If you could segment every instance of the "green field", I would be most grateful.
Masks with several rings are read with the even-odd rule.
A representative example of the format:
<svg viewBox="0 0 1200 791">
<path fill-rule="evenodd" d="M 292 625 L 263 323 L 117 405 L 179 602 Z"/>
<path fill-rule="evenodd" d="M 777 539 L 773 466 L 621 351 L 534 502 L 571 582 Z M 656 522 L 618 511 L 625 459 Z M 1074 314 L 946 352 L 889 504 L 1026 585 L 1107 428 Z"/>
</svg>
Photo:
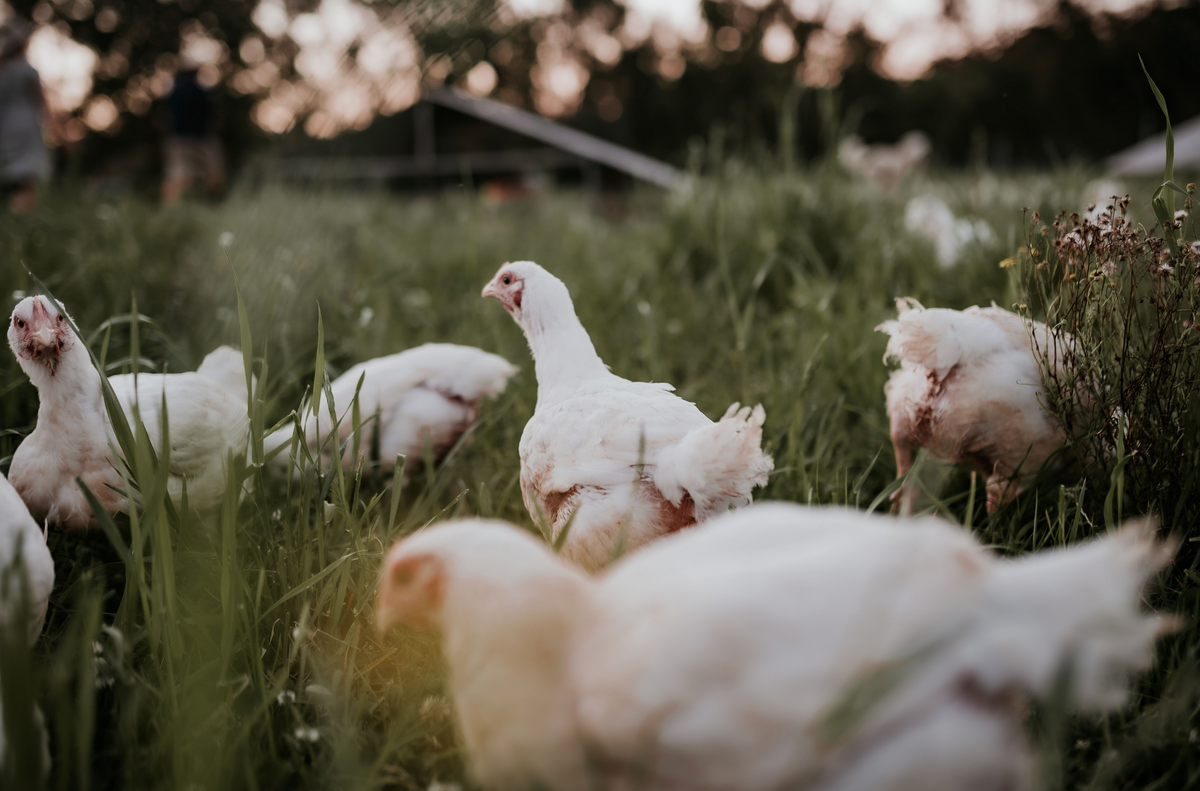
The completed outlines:
<svg viewBox="0 0 1200 791">
<path fill-rule="evenodd" d="M 63 302 L 111 374 L 128 371 L 135 355 L 142 370 L 187 371 L 219 343 L 250 343 L 262 379 L 255 434 L 287 416 L 313 384 L 320 310 L 325 367 L 334 376 L 356 362 L 434 340 L 468 344 L 499 353 L 523 368 L 500 398 L 485 405 L 470 440 L 395 492 L 374 474 L 309 473 L 290 483 L 248 466 L 253 493 L 208 522 L 175 516 L 153 499 L 137 521 L 120 516 L 110 533 L 50 534 L 58 578 L 45 631 L 28 662 L 5 658 L 5 724 L 28 722 L 32 709 L 9 713 L 13 678 L 27 678 L 48 723 L 55 789 L 428 788 L 434 781 L 470 786 L 456 742 L 435 637 L 403 631 L 377 638 L 371 616 L 379 557 L 395 538 L 432 521 L 468 515 L 504 518 L 536 531 L 520 500 L 517 443 L 536 400 L 533 367 L 520 329 L 481 289 L 504 260 L 534 259 L 564 280 L 603 360 L 625 378 L 670 382 L 714 419 L 734 400 L 766 406 L 764 441 L 776 470 L 760 498 L 883 508 L 895 470 L 883 401 L 885 337 L 872 329 L 894 313 L 893 297 L 914 295 L 928 306 L 1019 305 L 1038 318 L 1062 308 L 1030 288 L 1057 270 L 1032 218 L 1082 210 L 1091 173 L 1079 169 L 1027 175 L 972 173 L 915 175 L 891 196 L 831 168 L 795 170 L 730 162 L 672 194 L 644 191 L 603 207 L 581 194 L 552 192 L 495 206 L 456 190 L 433 196 L 240 189 L 223 203 L 164 210 L 135 198 L 73 192 L 50 193 L 32 216 L 0 215 L 0 295 L 37 290 L 27 268 Z M 1183 310 L 1195 305 L 1197 257 L 1184 252 L 1174 266 L 1181 307 L 1168 317 L 1174 367 L 1154 375 L 1178 405 L 1134 451 L 1048 476 L 1016 503 L 989 517 L 968 473 L 923 464 L 925 505 L 969 527 L 1002 553 L 1020 553 L 1080 540 L 1151 507 L 1185 544 L 1151 602 L 1195 621 L 1200 612 L 1195 526 L 1200 509 L 1195 356 Z M 1200 783 L 1200 639 L 1191 625 L 1162 643 L 1156 669 L 1138 680 L 1132 705 L 1104 719 L 1076 718 L 1052 703 L 1029 714 L 1046 788 L 1183 789 Z M 996 232 L 993 245 L 973 245 L 953 271 L 939 269 L 929 242 L 904 230 L 905 201 L 928 191 L 942 196 L 957 213 L 985 218 Z M 0 471 L 36 418 L 37 394 L 7 351 L 0 358 Z M 1134 185 L 1129 217 L 1151 227 L 1150 186 Z M 1113 305 L 1140 313 L 1141 285 Z M 129 318 L 134 297 L 142 318 L 134 341 Z M 1100 326 L 1093 352 L 1107 349 Z"/>
</svg>

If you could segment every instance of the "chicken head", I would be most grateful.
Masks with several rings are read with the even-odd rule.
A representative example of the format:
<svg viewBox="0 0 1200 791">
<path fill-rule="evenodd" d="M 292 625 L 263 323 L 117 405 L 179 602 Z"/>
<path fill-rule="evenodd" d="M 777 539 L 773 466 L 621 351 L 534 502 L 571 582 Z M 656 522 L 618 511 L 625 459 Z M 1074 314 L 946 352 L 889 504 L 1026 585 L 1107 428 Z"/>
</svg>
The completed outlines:
<svg viewBox="0 0 1200 791">
<path fill-rule="evenodd" d="M 525 277 L 520 270 L 522 262 L 510 263 L 506 261 L 491 281 L 484 288 L 481 297 L 495 297 L 520 324 L 525 286 Z"/>
<path fill-rule="evenodd" d="M 411 551 L 407 543 L 401 542 L 394 547 L 385 560 L 382 571 L 376 616 L 376 626 L 381 634 L 397 624 L 403 624 L 418 629 L 429 629 L 436 626 L 444 587 L 442 562 L 431 552 Z"/>
<path fill-rule="evenodd" d="M 50 299 L 42 294 L 23 299 L 13 311 L 8 332 L 9 345 L 23 368 L 32 376 L 31 366 L 44 367 L 53 375 L 63 354 L 72 347 L 76 339 L 65 312 Z"/>
</svg>

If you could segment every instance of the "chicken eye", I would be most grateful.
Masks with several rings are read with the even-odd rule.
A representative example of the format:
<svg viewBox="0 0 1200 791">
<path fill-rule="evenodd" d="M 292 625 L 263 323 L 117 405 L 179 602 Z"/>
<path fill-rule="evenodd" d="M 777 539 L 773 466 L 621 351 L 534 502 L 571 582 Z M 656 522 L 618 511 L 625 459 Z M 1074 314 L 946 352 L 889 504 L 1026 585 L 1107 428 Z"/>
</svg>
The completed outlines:
<svg viewBox="0 0 1200 791">
<path fill-rule="evenodd" d="M 25 322 L 20 319 L 16 319 L 14 320 L 18 328 L 24 328 L 25 326 Z"/>
<path fill-rule="evenodd" d="M 57 321 L 60 322 L 61 322 L 64 320 L 62 315 L 58 315 L 57 317 Z"/>
<path fill-rule="evenodd" d="M 505 275 L 502 279 L 502 283 L 507 286 L 511 284 L 512 280 L 511 276 L 510 276 Z"/>
</svg>

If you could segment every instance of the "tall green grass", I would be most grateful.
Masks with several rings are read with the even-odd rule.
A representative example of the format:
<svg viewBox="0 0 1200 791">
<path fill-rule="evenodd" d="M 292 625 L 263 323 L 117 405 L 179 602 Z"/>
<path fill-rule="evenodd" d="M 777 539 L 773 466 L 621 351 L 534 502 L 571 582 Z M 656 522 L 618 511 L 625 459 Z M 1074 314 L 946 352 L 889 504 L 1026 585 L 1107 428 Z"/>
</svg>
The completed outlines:
<svg viewBox="0 0 1200 791">
<path fill-rule="evenodd" d="M 537 387 L 524 338 L 502 309 L 478 293 L 503 260 L 534 259 L 564 279 L 602 357 L 623 377 L 670 382 L 713 417 L 735 401 L 766 406 L 765 442 L 777 465 L 763 498 L 884 508 L 894 470 L 883 402 L 885 338 L 873 331 L 903 294 L 940 306 L 1031 304 L 1026 278 L 997 264 L 1028 242 L 1027 207 L 1049 217 L 1081 208 L 1089 173 L 919 175 L 888 196 L 829 167 L 790 171 L 731 160 L 673 194 L 636 193 L 617 211 L 565 192 L 493 206 L 461 194 L 403 198 L 379 194 L 303 193 L 272 189 L 235 193 L 225 204 L 162 210 L 133 199 L 52 193 L 33 216 L 0 216 L 0 295 L 35 289 L 25 265 L 65 304 L 106 370 L 190 370 L 219 342 L 241 345 L 259 381 L 251 399 L 252 439 L 245 457 L 228 459 L 230 477 L 223 509 L 203 516 L 168 506 L 158 459 L 135 424 L 126 453 L 144 508 L 88 534 L 51 534 L 59 576 L 45 633 L 33 648 L 30 682 L 46 718 L 54 766 L 46 787 L 58 789 L 425 788 L 435 782 L 466 784 L 435 639 L 418 633 L 375 635 L 371 615 L 378 562 L 391 541 L 432 521 L 466 514 L 503 518 L 536 530 L 520 501 L 516 447 Z M 477 428 L 447 459 L 404 480 L 380 477 L 368 462 L 352 472 L 302 461 L 297 476 L 266 473 L 261 436 L 297 408 L 329 409 L 326 382 L 355 362 L 430 341 L 467 343 L 500 353 L 523 368 L 502 397 L 485 405 Z M 1191 629 L 1163 644 L 1157 669 L 1139 681 L 1134 705 L 1102 721 L 1078 720 L 1049 705 L 1030 718 L 1043 752 L 1046 788 L 1186 788 L 1199 775 L 1196 636 Z M 970 475 L 921 462 L 926 503 L 1009 554 L 1075 542 L 1104 529 L 1103 500 L 1115 484 L 1109 472 L 1047 480 L 990 517 Z M 905 200 L 931 190 L 960 212 L 984 217 L 998 233 L 995 247 L 972 249 L 952 273 L 938 269 L 929 243 L 902 230 Z M 36 395 L 10 355 L 0 355 L 0 469 L 36 418 Z M 1194 618 L 1198 608 L 1195 554 L 1189 542 L 1154 603 Z M 1167 527 L 1190 537 L 1198 508 L 1188 500 L 1161 507 Z M 351 442 L 368 447 L 371 417 L 338 403 L 337 415 L 361 427 Z M 1142 185 L 1130 210 L 1152 225 L 1149 185 Z"/>
</svg>

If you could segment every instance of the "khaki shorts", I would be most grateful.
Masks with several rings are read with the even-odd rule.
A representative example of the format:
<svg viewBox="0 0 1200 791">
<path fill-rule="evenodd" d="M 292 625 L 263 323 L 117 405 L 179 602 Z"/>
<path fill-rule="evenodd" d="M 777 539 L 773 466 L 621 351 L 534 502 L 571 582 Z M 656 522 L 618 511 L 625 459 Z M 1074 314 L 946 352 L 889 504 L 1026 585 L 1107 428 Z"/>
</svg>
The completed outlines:
<svg viewBox="0 0 1200 791">
<path fill-rule="evenodd" d="M 216 137 L 200 138 L 168 137 L 164 142 L 165 180 L 202 180 L 207 181 L 224 179 L 225 163 L 221 142 Z"/>
</svg>

